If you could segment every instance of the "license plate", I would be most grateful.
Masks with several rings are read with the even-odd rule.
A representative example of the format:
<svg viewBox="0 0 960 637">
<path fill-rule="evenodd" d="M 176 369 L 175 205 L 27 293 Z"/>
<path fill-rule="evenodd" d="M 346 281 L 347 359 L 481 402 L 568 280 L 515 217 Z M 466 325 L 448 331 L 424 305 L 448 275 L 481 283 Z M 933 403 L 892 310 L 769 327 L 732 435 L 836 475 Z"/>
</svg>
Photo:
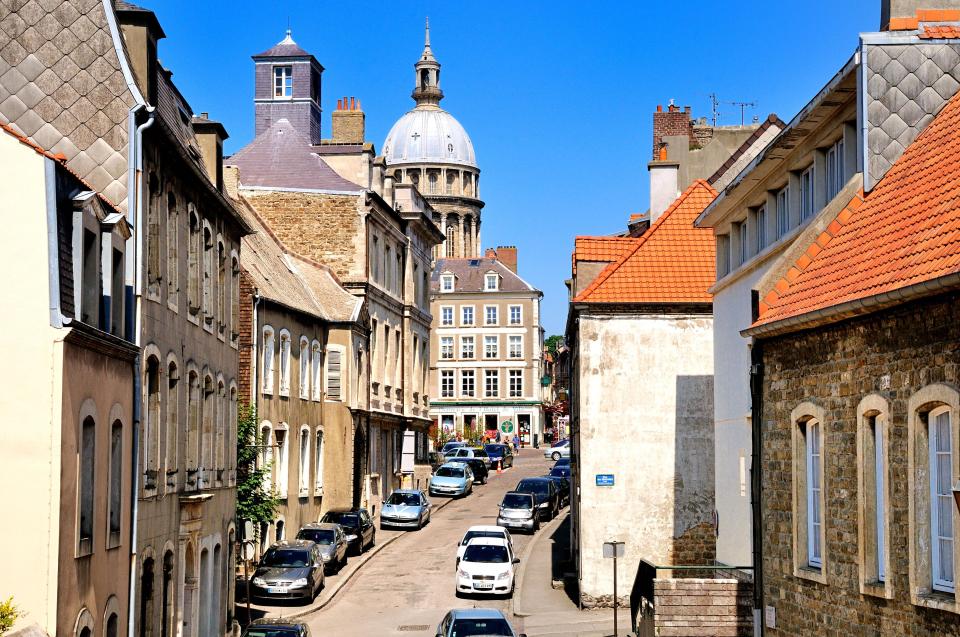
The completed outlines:
<svg viewBox="0 0 960 637">
<path fill-rule="evenodd" d="M 473 584 L 476 589 L 492 589 L 493 587 L 493 583 L 491 582 L 477 582 Z"/>
<path fill-rule="evenodd" d="M 290 591 L 288 587 L 268 587 L 266 591 L 270 594 L 286 594 Z"/>
</svg>

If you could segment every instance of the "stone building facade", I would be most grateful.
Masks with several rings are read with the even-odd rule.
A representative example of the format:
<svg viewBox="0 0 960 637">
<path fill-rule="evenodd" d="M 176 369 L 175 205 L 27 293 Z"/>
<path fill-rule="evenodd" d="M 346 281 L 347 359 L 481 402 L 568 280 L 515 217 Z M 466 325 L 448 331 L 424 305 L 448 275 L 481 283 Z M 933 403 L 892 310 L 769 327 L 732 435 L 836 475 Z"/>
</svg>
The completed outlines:
<svg viewBox="0 0 960 637">
<path fill-rule="evenodd" d="M 430 372 L 431 416 L 444 432 L 451 435 L 468 427 L 491 437 L 512 440 L 516 434 L 524 446 L 538 445 L 543 439 L 543 399 L 540 383 L 543 372 L 543 338 L 540 323 L 540 303 L 542 293 L 520 278 L 517 272 L 517 252 L 515 247 L 501 246 L 497 250 L 489 249 L 482 259 L 441 259 L 436 262 L 431 280 L 431 313 L 437 320 L 432 334 Z"/>
</svg>

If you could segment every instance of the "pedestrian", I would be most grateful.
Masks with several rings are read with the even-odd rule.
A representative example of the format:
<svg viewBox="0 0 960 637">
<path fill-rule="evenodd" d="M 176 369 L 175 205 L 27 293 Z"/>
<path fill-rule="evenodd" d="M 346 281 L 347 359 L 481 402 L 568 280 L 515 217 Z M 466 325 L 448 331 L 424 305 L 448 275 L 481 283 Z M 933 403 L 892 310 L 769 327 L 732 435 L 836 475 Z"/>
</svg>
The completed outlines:
<svg viewBox="0 0 960 637">
<path fill-rule="evenodd" d="M 513 439 L 513 443 L 515 451 L 516 452 L 518 452 L 520 448 L 520 439 L 516 434 Z"/>
</svg>

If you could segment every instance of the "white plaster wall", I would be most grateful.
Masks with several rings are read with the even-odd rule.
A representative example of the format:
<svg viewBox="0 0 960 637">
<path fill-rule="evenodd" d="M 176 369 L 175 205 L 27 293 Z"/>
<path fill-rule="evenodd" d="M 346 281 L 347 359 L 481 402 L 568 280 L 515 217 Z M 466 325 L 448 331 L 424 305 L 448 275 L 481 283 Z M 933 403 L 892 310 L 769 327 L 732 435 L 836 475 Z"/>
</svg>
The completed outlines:
<svg viewBox="0 0 960 637">
<path fill-rule="evenodd" d="M 16 513 L 16 520 L 0 526 L 0 600 L 13 595 L 15 603 L 24 614 L 17 623 L 18 627 L 37 623 L 51 635 L 56 633 L 59 528 L 60 434 L 62 343 L 54 342 L 54 331 L 50 324 L 44 158 L 6 133 L 0 132 L 0 194 L 9 232 L 0 233 L 0 284 L 7 302 L 0 331 L 0 350 L 11 364 L 0 367 L 0 422 L 2 426 L 3 451 L 0 474 L 5 510 Z"/>
<path fill-rule="evenodd" d="M 712 319 L 708 316 L 674 317 L 581 317 L 579 327 L 579 463 L 581 477 L 579 547 L 581 555 L 581 595 L 594 597 L 612 594 L 612 563 L 602 558 L 602 543 L 611 540 L 625 541 L 625 559 L 619 561 L 621 587 L 618 594 L 627 595 L 641 557 L 662 564 L 668 559 L 674 538 L 693 526 L 711 520 L 713 508 L 712 373 Z M 595 474 L 614 473 L 615 487 L 596 487 Z M 683 449 L 679 455 L 675 452 L 679 444 Z"/>
<path fill-rule="evenodd" d="M 726 564 L 744 566 L 752 564 L 751 506 L 750 473 L 751 469 L 750 378 L 750 357 L 749 340 L 741 336 L 740 331 L 751 325 L 751 291 L 767 270 L 769 265 L 753 270 L 716 293 L 714 297 L 714 344 L 715 377 L 714 388 L 715 422 L 715 495 L 718 519 L 717 560 Z"/>
<path fill-rule="evenodd" d="M 651 166 L 649 170 L 650 176 L 650 223 L 653 224 L 657 219 L 672 203 L 680 195 L 678 184 L 678 169 L 676 165 L 667 165 Z"/>
</svg>

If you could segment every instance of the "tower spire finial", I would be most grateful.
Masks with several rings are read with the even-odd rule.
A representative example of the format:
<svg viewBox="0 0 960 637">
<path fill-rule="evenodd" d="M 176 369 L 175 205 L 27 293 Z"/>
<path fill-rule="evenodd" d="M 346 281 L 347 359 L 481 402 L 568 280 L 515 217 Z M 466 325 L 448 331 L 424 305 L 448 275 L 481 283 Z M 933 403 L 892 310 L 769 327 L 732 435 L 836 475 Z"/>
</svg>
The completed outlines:
<svg viewBox="0 0 960 637">
<path fill-rule="evenodd" d="M 427 15 L 426 19 L 425 36 L 425 48 L 430 49 L 430 33 L 429 18 Z"/>
</svg>

